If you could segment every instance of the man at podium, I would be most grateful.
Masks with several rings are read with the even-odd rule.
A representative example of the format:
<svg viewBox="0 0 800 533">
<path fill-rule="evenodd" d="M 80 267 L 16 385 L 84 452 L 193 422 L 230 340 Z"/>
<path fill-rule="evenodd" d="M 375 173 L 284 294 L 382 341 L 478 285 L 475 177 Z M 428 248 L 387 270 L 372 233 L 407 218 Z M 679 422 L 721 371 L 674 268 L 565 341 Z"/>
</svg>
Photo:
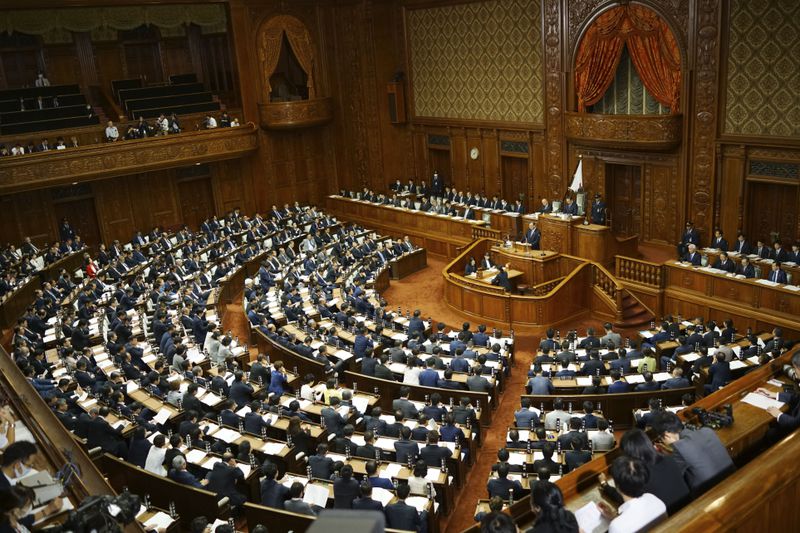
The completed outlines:
<svg viewBox="0 0 800 533">
<path fill-rule="evenodd" d="M 532 250 L 540 250 L 541 233 L 537 226 L 535 222 L 531 222 L 528 229 L 525 234 L 524 242 L 530 245 Z"/>
</svg>

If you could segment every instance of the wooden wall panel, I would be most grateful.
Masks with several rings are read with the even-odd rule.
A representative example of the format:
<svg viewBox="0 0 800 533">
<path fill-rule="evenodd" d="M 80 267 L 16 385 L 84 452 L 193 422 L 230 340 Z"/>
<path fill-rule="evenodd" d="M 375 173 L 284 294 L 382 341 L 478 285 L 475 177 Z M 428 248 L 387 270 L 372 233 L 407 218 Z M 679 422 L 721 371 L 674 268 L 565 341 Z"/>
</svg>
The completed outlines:
<svg viewBox="0 0 800 533">
<path fill-rule="evenodd" d="M 47 72 L 48 78 L 53 85 L 62 84 L 75 84 L 81 82 L 81 69 L 78 59 L 76 47 L 73 43 L 65 43 L 67 44 L 52 45 L 46 46 L 44 50 L 45 63 L 47 66 Z"/>
<path fill-rule="evenodd" d="M 163 67 L 167 75 L 188 73 L 194 71 L 194 69 L 189 51 L 189 44 L 187 38 L 176 39 L 172 38 L 163 41 L 161 48 L 161 55 L 163 59 Z M 202 73 L 197 72 L 199 79 Z"/>
<path fill-rule="evenodd" d="M 104 180 L 91 184 L 95 195 L 96 205 L 101 232 L 106 242 L 112 242 L 117 239 L 123 242 L 131 239 L 136 230 L 147 231 L 150 227 L 137 226 L 133 211 L 146 209 L 145 204 L 139 204 L 131 199 L 137 196 L 129 194 L 129 185 L 127 177 L 111 180 Z"/>
</svg>

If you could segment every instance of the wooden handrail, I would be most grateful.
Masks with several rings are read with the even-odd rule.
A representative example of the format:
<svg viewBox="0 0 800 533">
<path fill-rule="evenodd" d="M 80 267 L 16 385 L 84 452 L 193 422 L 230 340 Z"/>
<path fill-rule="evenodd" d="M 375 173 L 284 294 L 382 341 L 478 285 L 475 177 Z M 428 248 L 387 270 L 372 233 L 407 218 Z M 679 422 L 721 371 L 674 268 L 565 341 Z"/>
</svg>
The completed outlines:
<svg viewBox="0 0 800 533">
<path fill-rule="evenodd" d="M 651 262 L 629 257 L 617 255 L 615 258 L 615 268 L 618 279 L 635 283 L 658 289 L 663 288 L 664 279 L 663 270 L 663 265 Z"/>
<path fill-rule="evenodd" d="M 486 227 L 478 226 L 473 226 L 472 231 L 472 235 L 473 239 L 490 238 L 488 239 L 500 240 L 500 230 L 495 229 Z"/>
</svg>

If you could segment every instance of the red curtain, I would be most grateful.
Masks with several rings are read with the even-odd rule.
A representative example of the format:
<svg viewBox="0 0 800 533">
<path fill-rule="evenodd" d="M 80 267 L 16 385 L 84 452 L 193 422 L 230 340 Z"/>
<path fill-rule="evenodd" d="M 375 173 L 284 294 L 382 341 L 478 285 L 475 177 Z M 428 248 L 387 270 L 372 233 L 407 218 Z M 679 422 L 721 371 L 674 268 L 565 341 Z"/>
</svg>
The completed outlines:
<svg viewBox="0 0 800 533">
<path fill-rule="evenodd" d="M 586 107 L 592 105 L 601 99 L 612 82 L 620 59 L 624 42 L 618 30 L 624 18 L 625 12 L 620 8 L 612 8 L 599 16 L 589 28 L 579 47 L 575 68 L 576 84 L 579 111 L 584 112 Z"/>
<path fill-rule="evenodd" d="M 677 113 L 679 106 L 680 85 L 681 77 L 679 48 L 674 36 L 665 21 L 649 8 L 634 3 L 613 8 L 600 15 L 587 31 L 579 47 L 576 63 L 576 91 L 578 99 L 578 110 L 584 113 L 586 108 L 600 100 L 612 82 L 619 62 L 623 44 L 627 45 L 633 63 L 648 92 L 663 105 L 668 106 L 672 113 Z"/>
</svg>

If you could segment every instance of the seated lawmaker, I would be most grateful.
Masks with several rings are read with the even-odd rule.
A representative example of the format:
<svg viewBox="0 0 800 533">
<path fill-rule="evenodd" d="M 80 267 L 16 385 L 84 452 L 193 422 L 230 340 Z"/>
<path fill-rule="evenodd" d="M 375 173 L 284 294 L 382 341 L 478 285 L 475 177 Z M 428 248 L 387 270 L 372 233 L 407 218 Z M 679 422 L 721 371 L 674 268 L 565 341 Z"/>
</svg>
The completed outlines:
<svg viewBox="0 0 800 533">
<path fill-rule="evenodd" d="M 702 260 L 701 256 L 697 251 L 695 244 L 689 244 L 687 247 L 687 253 L 681 258 L 682 262 L 689 263 L 694 266 L 700 266 Z"/>
<path fill-rule="evenodd" d="M 727 252 L 722 252 L 718 258 L 713 265 L 713 268 L 725 271 L 731 273 L 735 272 L 736 266 L 733 261 L 729 259 Z"/>
</svg>

